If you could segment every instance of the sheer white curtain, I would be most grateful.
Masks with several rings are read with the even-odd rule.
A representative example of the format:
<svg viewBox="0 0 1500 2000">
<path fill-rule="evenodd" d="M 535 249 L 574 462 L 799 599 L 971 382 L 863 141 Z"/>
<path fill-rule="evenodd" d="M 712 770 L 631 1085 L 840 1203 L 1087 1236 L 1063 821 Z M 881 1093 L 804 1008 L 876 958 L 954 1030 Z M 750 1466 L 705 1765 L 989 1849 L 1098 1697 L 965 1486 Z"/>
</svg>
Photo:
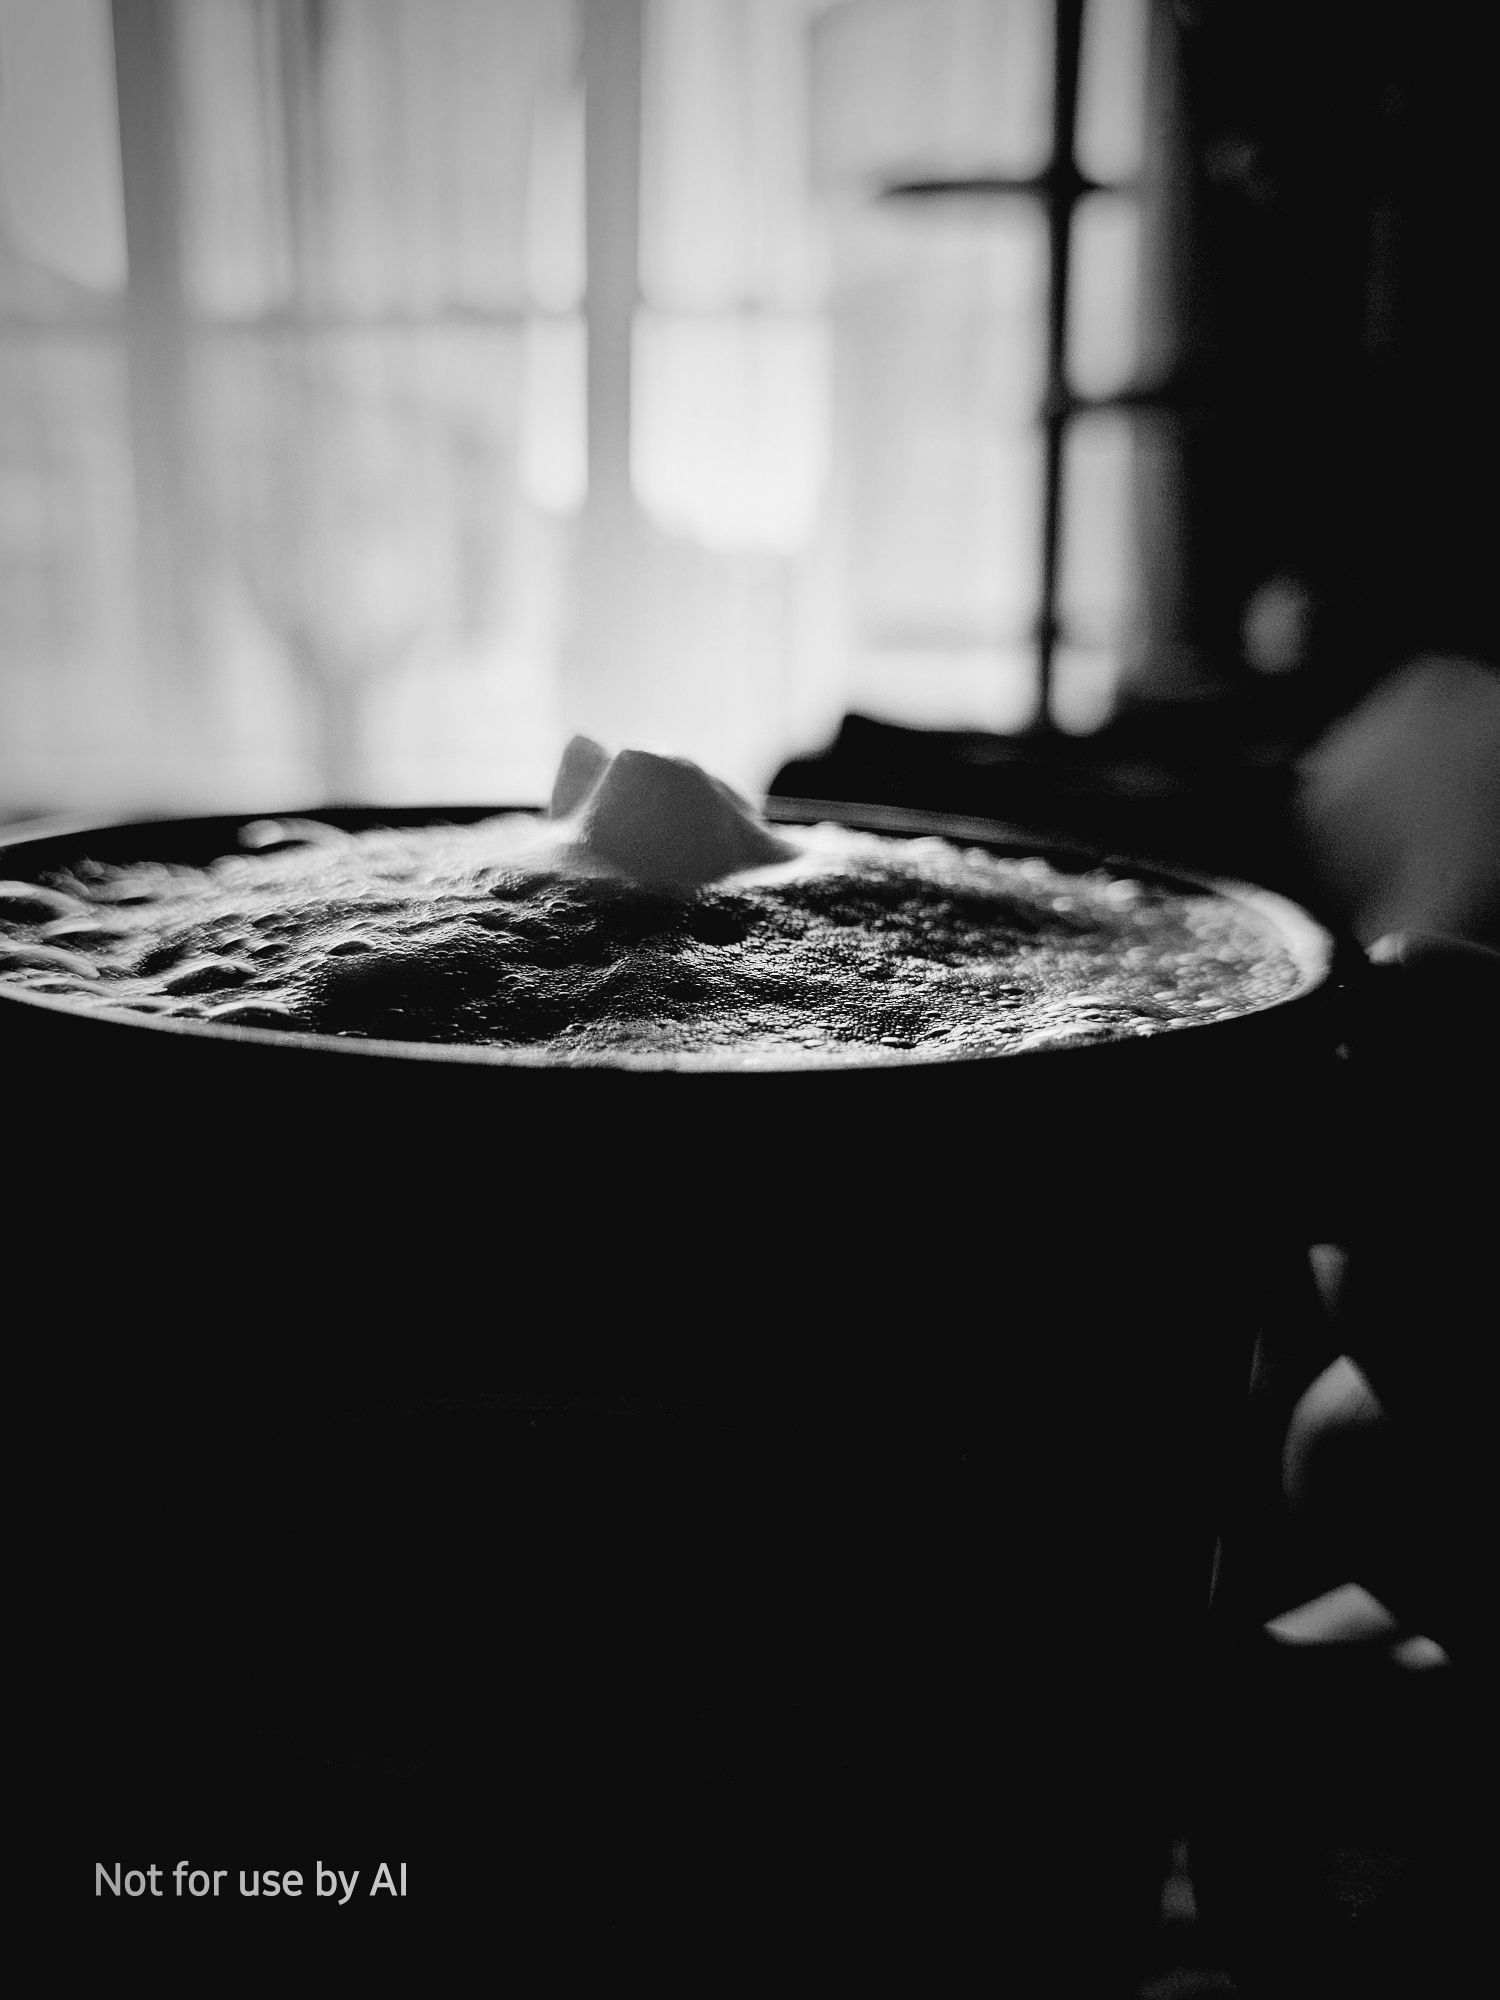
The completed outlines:
<svg viewBox="0 0 1500 2000">
<path fill-rule="evenodd" d="M 1045 227 L 1037 197 L 902 205 L 879 192 L 906 174 L 1027 176 L 1047 156 L 1050 0 L 113 0 L 0 0 L 0 808 L 265 806 L 336 795 L 397 800 L 537 797 L 568 731 L 677 746 L 753 789 L 854 705 L 906 720 L 1015 727 L 1033 713 Z M 1057 681 L 1080 727 L 1108 712 L 1127 597 L 1132 449 L 1118 421 L 1078 435 L 1068 530 L 1071 626 Z M 1075 291 L 1086 308 L 1072 364 L 1085 386 L 1119 386 L 1136 255 L 1130 198 L 1082 214 Z M 1140 138 L 1139 0 L 1091 8 L 1083 125 L 1101 178 L 1125 176 Z"/>
<path fill-rule="evenodd" d="M 570 104 L 578 92 L 574 10 L 547 0 L 438 0 L 438 4 L 265 5 L 253 0 L 203 0 L 178 12 L 183 292 L 195 343 L 199 458 L 224 573 L 248 647 L 266 639 L 244 680 L 282 684 L 318 766 L 310 781 L 336 796 L 532 795 L 542 784 L 556 726 L 553 666 L 568 515 L 580 483 L 565 461 L 577 444 L 581 341 L 578 170 L 568 156 Z"/>
<path fill-rule="evenodd" d="M 333 795 L 402 798 L 535 796 L 568 728 L 672 742 L 753 785 L 833 706 L 816 698 L 807 578 L 823 475 L 826 357 L 805 155 L 805 0 L 270 0 L 62 0 L 49 25 L 27 0 L 4 0 L 0 44 L 8 106 L 40 89 L 80 139 L 120 111 L 120 145 L 104 132 L 87 226 L 117 240 L 116 268 L 81 283 L 63 276 L 77 236 L 15 168 L 46 150 L 33 133 L 7 163 L 11 207 L 33 226 L 9 231 L 0 388 L 16 512 L 45 515 L 11 536 L 0 620 L 6 647 L 1 784 L 16 804 L 164 805 Z M 585 229 L 585 155 L 611 147 L 592 227 Z M 622 216 L 640 240 L 639 278 L 607 253 Z M 77 521 L 100 515 L 99 551 L 80 547 Z M 610 438 L 624 439 L 625 483 L 611 479 Z M 83 66 L 103 88 L 79 94 Z"/>
<path fill-rule="evenodd" d="M 347 795 L 534 792 L 556 736 L 554 653 L 568 515 L 582 492 L 581 147 L 574 9 L 550 0 L 8 0 L 4 0 L 0 22 L 0 417 L 6 451 L 0 534 L 0 804 L 147 807 Z"/>
<path fill-rule="evenodd" d="M 823 264 L 807 161 L 808 0 L 591 0 L 584 13 L 588 88 L 588 337 L 590 356 L 590 484 L 574 573 L 562 682 L 567 723 L 614 741 L 630 736 L 680 748 L 753 789 L 796 744 L 825 729 L 838 710 L 837 649 L 827 625 L 821 544 L 829 397 Z"/>
</svg>

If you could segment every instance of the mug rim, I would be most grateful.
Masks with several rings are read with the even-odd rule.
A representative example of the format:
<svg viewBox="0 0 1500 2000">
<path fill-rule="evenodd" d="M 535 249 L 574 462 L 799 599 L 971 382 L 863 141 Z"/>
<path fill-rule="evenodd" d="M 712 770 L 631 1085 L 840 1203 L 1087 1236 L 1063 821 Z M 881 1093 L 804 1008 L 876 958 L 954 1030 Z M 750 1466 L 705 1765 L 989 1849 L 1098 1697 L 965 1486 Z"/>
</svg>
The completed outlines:
<svg viewBox="0 0 1500 2000">
<path fill-rule="evenodd" d="M 683 1056 L 615 1053 L 565 1059 L 525 1049 L 326 1035 L 302 1029 L 272 1029 L 186 1018 L 144 1015 L 124 1007 L 81 1008 L 65 997 L 0 986 L 0 1005 L 14 1004 L 50 1015 L 218 1045 L 292 1048 L 341 1057 L 467 1066 L 512 1072 L 703 1077 L 929 1073 L 1091 1054 L 1201 1039 L 1242 1024 L 1286 1016 L 1321 997 L 1338 977 L 1341 948 L 1333 933 L 1292 899 L 1259 885 L 1203 873 L 1169 862 L 1116 853 L 993 819 L 896 806 L 775 796 L 762 802 L 763 816 L 772 824 L 809 826 L 829 821 L 861 831 L 911 838 L 934 837 L 985 848 L 1002 857 L 1037 857 L 1075 870 L 1103 869 L 1183 892 L 1220 897 L 1241 908 L 1288 953 L 1298 977 L 1293 991 L 1238 1010 L 1229 1020 L 1170 1023 L 1154 1033 L 1022 1049 L 968 1049 L 950 1054 L 904 1054 L 897 1059 L 855 1055 L 835 1063 L 790 1058 L 735 1065 Z M 252 819 L 314 819 L 355 832 L 381 826 L 463 825 L 509 814 L 544 811 L 538 805 L 448 803 L 443 805 L 331 806 L 108 819 L 90 815 L 58 815 L 0 826 L 0 872 L 14 851 L 37 846 L 65 850 L 37 867 L 66 866 L 67 850 L 93 840 L 117 847 L 127 836 L 157 834 L 213 845 L 218 853 L 233 853 L 238 829 Z M 139 859 L 171 859 L 170 855 L 141 853 Z"/>
</svg>

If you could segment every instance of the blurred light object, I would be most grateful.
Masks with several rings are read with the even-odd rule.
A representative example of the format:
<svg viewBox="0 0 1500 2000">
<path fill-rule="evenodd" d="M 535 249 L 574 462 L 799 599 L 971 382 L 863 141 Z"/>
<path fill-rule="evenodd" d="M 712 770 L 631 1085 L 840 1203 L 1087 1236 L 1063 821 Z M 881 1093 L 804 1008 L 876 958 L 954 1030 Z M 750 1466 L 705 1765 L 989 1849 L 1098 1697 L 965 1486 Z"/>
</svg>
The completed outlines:
<svg viewBox="0 0 1500 2000">
<path fill-rule="evenodd" d="M 127 383 L 118 347 L 94 337 L 38 334 L 25 340 L 13 333 L 0 342 L 0 633 L 4 649 L 0 683 L 0 787 L 19 789 L 23 764 L 37 772 L 33 797 L 44 804 L 72 754 L 94 761 L 128 745 L 139 735 L 137 664 L 129 650 L 121 656 L 119 611 L 133 602 L 132 482 L 127 419 Z"/>
<path fill-rule="evenodd" d="M 1307 582 L 1293 576 L 1275 576 L 1258 586 L 1245 605 L 1241 626 L 1241 644 L 1246 661 L 1259 672 L 1272 677 L 1295 673 L 1308 662 L 1318 603 Z"/>
<path fill-rule="evenodd" d="M 548 70 L 533 109 L 531 150 L 527 172 L 524 229 L 524 294 L 542 314 L 578 314 L 586 289 L 584 150 L 584 101 L 577 69 L 576 23 L 571 37 L 558 36 L 549 54 Z"/>
<path fill-rule="evenodd" d="M 940 210 L 883 209 L 851 215 L 841 226 L 833 311 L 838 404 L 837 461 L 853 647 L 861 654 L 896 647 L 912 655 L 924 633 L 934 642 L 934 687 L 949 649 L 1024 640 L 1035 617 L 1040 495 L 1040 444 L 1034 421 L 1042 380 L 1045 229 L 1040 209 L 1016 199 L 1003 204 L 943 203 Z"/>
<path fill-rule="evenodd" d="M 1075 149 L 1077 166 L 1084 177 L 1107 185 L 1132 181 L 1142 170 L 1145 156 L 1148 42 L 1152 0 L 1089 0 L 1083 12 Z"/>
<path fill-rule="evenodd" d="M 295 258 L 290 217 L 292 167 L 286 152 L 286 119 L 278 112 L 283 90 L 283 38 L 292 28 L 283 11 L 246 6 L 243 0 L 202 0 L 179 13 L 177 43 L 179 146 L 191 168 L 179 218 L 189 303 L 202 314 L 250 318 L 290 299 L 295 288 Z"/>
<path fill-rule="evenodd" d="M 1138 310 L 1141 222 L 1140 206 L 1133 198 L 1113 193 L 1086 195 L 1075 212 L 1072 234 L 1067 369 L 1073 392 L 1091 400 L 1116 394 L 1132 383 L 1139 363 Z"/>
<path fill-rule="evenodd" d="M 562 273 L 578 263 L 577 174 L 569 158 L 570 111 L 576 141 L 574 8 L 562 0 L 400 0 L 376 7 L 359 0 L 196 0 L 175 9 L 185 176 L 182 219 L 191 302 L 204 312 L 249 311 L 294 302 L 304 311 L 345 314 L 510 312 L 531 301 L 530 276 L 543 276 L 550 304 L 569 287 Z"/>
<path fill-rule="evenodd" d="M 1102 728 L 1115 715 L 1120 663 L 1114 650 L 1088 649 L 1062 643 L 1055 651 L 1053 661 L 1053 720 L 1064 734 L 1087 737 Z"/>
<path fill-rule="evenodd" d="M 0 226 L 7 225 L 17 251 L 40 267 L 92 289 L 115 290 L 125 282 L 126 251 L 108 0 L 0 0 Z"/>
<path fill-rule="evenodd" d="M 473 517 L 462 487 L 465 435 L 476 431 L 477 407 L 466 398 L 451 418 L 443 405 L 464 360 L 439 330 L 424 335 L 281 337 L 238 345 L 204 386 L 216 390 L 211 413 L 224 545 L 238 560 L 254 603 L 283 652 L 286 664 L 314 702 L 322 783 L 336 801 L 357 797 L 366 779 L 362 719 L 372 684 L 413 662 L 421 645 L 451 641 L 465 617 L 487 630 L 487 604 L 464 605 L 466 528 Z M 482 594 L 494 566 L 483 560 L 476 569 Z"/>
<path fill-rule="evenodd" d="M 753 791 L 806 731 L 827 727 L 837 679 L 815 549 L 827 442 L 826 344 L 811 192 L 797 165 L 805 145 L 805 0 L 586 1 L 583 18 L 588 267 L 588 494 L 575 545 L 560 665 L 561 705 L 567 728 L 607 739 L 673 745 Z"/>
<path fill-rule="evenodd" d="M 808 544 L 816 524 L 827 457 L 828 362 L 825 330 L 815 321 L 766 315 L 738 316 L 728 321 L 646 313 L 638 320 L 635 346 L 633 458 L 634 484 L 642 504 L 657 523 L 712 548 L 759 548 L 794 552 Z"/>
<path fill-rule="evenodd" d="M 1131 609 L 1135 566 L 1132 532 L 1132 475 L 1134 464 L 1134 441 L 1129 420 L 1118 412 L 1097 412 L 1080 417 L 1069 432 L 1065 458 L 1060 617 L 1066 639 L 1093 651 L 1105 647 L 1124 624 Z"/>
<path fill-rule="evenodd" d="M 654 308 L 721 312 L 758 307 L 785 312 L 820 308 L 825 293 L 822 245 L 811 200 L 809 115 L 809 0 L 646 0 L 641 151 L 640 285 L 645 301 Z"/>
<path fill-rule="evenodd" d="M 1326 902 L 1367 946 L 1390 932 L 1430 932 L 1500 946 L 1500 674 L 1493 665 L 1461 657 L 1422 656 L 1400 667 L 1328 731 L 1303 762 L 1297 814 L 1310 863 Z"/>
<path fill-rule="evenodd" d="M 586 338 L 581 318 L 537 316 L 527 322 L 523 338 L 523 385 L 518 416 L 518 468 L 522 494 L 536 507 L 559 516 L 575 514 L 585 501 L 588 479 L 585 419 Z"/>
<path fill-rule="evenodd" d="M 895 643 L 861 653 L 849 687 L 849 702 L 856 711 L 890 722 L 925 728 L 954 729 L 988 729 L 1007 734 L 1024 730 L 1036 720 L 1036 689 L 1033 652 L 1029 644 L 966 646 L 956 643 L 945 651 L 928 644 L 904 649 Z"/>
<path fill-rule="evenodd" d="M 866 329 L 863 337 L 897 375 L 870 385 L 851 359 L 851 391 L 884 396 L 888 407 L 868 409 L 868 420 L 900 419 L 899 403 L 908 386 L 923 391 L 955 367 L 960 371 L 949 406 L 965 399 L 969 420 L 983 428 L 1022 429 L 1034 423 L 1045 382 L 1046 228 L 1042 209 L 1030 198 L 956 195 L 915 203 L 862 204 L 838 212 L 834 241 L 835 313 L 852 328 Z"/>
<path fill-rule="evenodd" d="M 987 176 L 1017 178 L 1038 173 L 1047 160 L 1051 136 L 1052 9 L 1047 0 L 840 0 L 817 19 L 814 43 L 815 166 L 824 185 L 875 189 L 898 181 Z"/>
<path fill-rule="evenodd" d="M 112 90 L 109 10 L 105 0 L 0 0 L 0 812 L 33 811 L 77 799 L 123 796 L 119 771 L 150 755 L 141 662 L 128 638 L 135 612 L 134 491 L 119 290 L 125 275 L 121 171 Z"/>
<path fill-rule="evenodd" d="M 639 500 L 656 524 L 711 548 L 798 551 L 813 538 L 826 470 L 829 390 L 821 245 L 808 179 L 806 0 L 648 0 L 645 10 L 640 179 L 640 294 L 632 352 L 632 479 Z"/>
</svg>

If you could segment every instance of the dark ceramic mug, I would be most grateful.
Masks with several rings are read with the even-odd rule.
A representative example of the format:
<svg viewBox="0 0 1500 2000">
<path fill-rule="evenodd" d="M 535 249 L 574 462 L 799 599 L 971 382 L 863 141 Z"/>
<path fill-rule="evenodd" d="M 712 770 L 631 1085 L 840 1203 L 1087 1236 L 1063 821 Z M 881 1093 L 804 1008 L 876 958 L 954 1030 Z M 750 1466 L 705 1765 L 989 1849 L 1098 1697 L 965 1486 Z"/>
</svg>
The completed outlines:
<svg viewBox="0 0 1500 2000">
<path fill-rule="evenodd" d="M 1340 1014 L 1333 942 L 1303 911 L 1262 891 L 1166 877 L 1250 902 L 1299 969 L 1294 994 L 1261 1012 L 1134 1041 L 858 1069 L 691 1073 L 517 1065 L 495 1051 L 380 1044 L 177 1021 L 104 1019 L 21 994 L 0 994 L 0 1047 L 37 1090 L 15 1215 L 50 1300 L 25 1340 L 75 1383 L 92 1658 L 121 1631 L 87 1757 L 205 1815 L 426 1813 L 520 1854 L 528 1825 L 567 1845 L 563 1801 L 607 1817 L 632 1882 L 684 1870 L 731 1927 L 749 1907 L 826 1907 L 827 1924 L 972 1936 L 989 1921 L 988 1843 L 1013 1850 L 1000 1923 L 1034 1924 L 1057 1883 L 1036 1860 L 1055 1841 L 1122 1924 L 1170 1809 L 1177 1695 L 1205 1602 L 1226 1437 L 1289 1251 L 1308 1237 Z M 82 856 L 201 863 L 234 849 L 237 820 L 11 833 L 2 872 L 29 880 Z M 1022 835 L 987 822 L 776 802 L 771 813 L 1036 852 Z M 345 828 L 486 817 L 453 808 L 323 813 Z M 668 1830 L 632 1841 L 629 1805 L 656 1789 Z M 96 1529 L 108 1512 L 137 1525 L 132 1561 Z"/>
</svg>

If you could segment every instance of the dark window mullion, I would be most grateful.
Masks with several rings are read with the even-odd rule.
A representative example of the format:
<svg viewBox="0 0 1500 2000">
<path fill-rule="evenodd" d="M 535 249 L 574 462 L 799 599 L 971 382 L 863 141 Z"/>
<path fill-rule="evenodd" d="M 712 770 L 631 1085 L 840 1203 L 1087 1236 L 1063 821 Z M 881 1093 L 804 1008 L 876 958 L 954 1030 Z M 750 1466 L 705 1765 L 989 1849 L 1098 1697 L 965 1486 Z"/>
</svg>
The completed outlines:
<svg viewBox="0 0 1500 2000">
<path fill-rule="evenodd" d="M 1044 456 L 1040 595 L 1037 632 L 1038 709 L 1035 727 L 1045 732 L 1053 727 L 1053 666 L 1059 627 L 1058 606 L 1062 519 L 1064 443 L 1072 410 L 1066 370 L 1070 251 L 1074 209 L 1084 186 L 1076 168 L 1075 142 L 1083 0 L 1054 0 L 1054 110 L 1051 159 L 1045 176 L 1049 253 L 1045 399 L 1043 412 Z"/>
</svg>

